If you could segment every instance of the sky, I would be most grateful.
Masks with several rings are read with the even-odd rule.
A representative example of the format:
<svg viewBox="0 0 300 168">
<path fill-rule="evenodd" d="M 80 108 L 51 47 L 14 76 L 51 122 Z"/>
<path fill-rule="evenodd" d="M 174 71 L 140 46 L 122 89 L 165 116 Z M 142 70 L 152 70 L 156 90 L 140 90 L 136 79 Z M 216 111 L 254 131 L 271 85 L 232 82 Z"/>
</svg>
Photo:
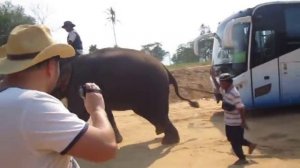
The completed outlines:
<svg viewBox="0 0 300 168">
<path fill-rule="evenodd" d="M 111 24 L 107 18 L 109 17 L 107 10 L 111 7 L 115 10 L 117 22 L 116 23 L 116 37 L 118 46 L 126 48 L 130 48 L 140 50 L 142 45 L 157 42 L 161 43 L 163 49 L 169 52 L 173 55 L 180 44 L 186 43 L 195 39 L 199 34 L 200 25 L 203 24 L 210 26 L 212 32 L 216 32 L 217 24 L 232 14 L 244 9 L 266 2 L 270 2 L 272 0 L 178 0 L 87 0 L 9 0 L 15 5 L 20 5 L 24 7 L 27 14 L 34 16 L 32 13 L 33 9 L 40 7 L 41 15 L 46 17 L 44 23 L 52 30 L 52 34 L 57 42 L 66 42 L 67 34 L 61 27 L 64 21 L 69 20 L 76 25 L 75 29 L 80 35 L 83 42 L 84 52 L 87 53 L 90 45 L 97 45 L 97 48 L 113 47 L 115 43 Z M 1 3 L 8 0 L 0 0 Z"/>
</svg>

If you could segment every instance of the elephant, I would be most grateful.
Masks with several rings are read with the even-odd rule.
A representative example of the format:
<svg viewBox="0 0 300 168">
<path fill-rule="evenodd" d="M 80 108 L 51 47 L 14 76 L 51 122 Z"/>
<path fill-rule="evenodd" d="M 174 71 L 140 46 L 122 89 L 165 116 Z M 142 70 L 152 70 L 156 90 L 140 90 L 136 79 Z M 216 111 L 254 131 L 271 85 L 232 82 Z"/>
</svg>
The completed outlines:
<svg viewBox="0 0 300 168">
<path fill-rule="evenodd" d="M 189 102 L 191 106 L 195 107 L 199 106 L 198 102 L 192 101 L 179 95 L 177 83 L 175 79 L 165 66 L 154 57 L 143 52 L 131 49 L 121 48 L 103 48 L 91 54 L 77 56 L 69 60 L 61 61 L 60 72 L 60 76 L 58 80 L 57 85 L 52 94 L 59 99 L 66 97 L 69 110 L 73 113 L 77 114 L 79 118 L 87 121 L 89 116 L 84 107 L 83 101 L 78 92 L 80 86 L 87 82 L 91 82 L 95 83 L 101 88 L 105 103 L 105 110 L 115 133 L 117 142 L 122 142 L 123 138 L 118 129 L 111 110 L 120 111 L 132 109 L 138 115 L 149 121 L 156 129 L 156 134 L 165 134 L 162 140 L 161 144 L 171 144 L 178 143 L 180 139 L 178 132 L 170 120 L 168 115 L 169 109 L 169 84 L 173 84 L 177 95 L 181 99 Z"/>
</svg>

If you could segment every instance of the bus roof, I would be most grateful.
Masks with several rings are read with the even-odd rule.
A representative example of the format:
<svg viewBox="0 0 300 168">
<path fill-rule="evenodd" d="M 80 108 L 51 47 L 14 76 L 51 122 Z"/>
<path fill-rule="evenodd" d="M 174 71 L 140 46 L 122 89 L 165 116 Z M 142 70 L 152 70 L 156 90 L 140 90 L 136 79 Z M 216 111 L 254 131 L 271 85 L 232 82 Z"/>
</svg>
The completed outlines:
<svg viewBox="0 0 300 168">
<path fill-rule="evenodd" d="M 218 29 L 220 28 L 223 29 L 227 22 L 235 18 L 245 17 L 248 16 L 252 16 L 255 11 L 259 8 L 265 6 L 273 5 L 284 4 L 291 4 L 296 3 L 300 4 L 300 1 L 276 1 L 272 2 L 268 2 L 259 4 L 253 7 L 242 10 L 228 17 L 219 23 Z M 218 30 L 216 31 L 218 32 Z"/>
</svg>

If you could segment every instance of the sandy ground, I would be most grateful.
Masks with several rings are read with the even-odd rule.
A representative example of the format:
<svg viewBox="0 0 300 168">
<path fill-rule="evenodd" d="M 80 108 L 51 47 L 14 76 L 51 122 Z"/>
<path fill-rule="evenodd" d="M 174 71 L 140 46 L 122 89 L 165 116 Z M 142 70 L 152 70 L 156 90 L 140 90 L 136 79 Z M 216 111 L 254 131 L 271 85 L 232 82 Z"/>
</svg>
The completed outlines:
<svg viewBox="0 0 300 168">
<path fill-rule="evenodd" d="M 200 104 L 200 108 L 192 108 L 185 102 L 181 102 L 176 99 L 173 92 L 170 95 L 170 118 L 179 132 L 181 139 L 180 143 L 173 145 L 161 145 L 161 139 L 164 135 L 156 135 L 153 126 L 144 119 L 138 116 L 131 111 L 119 112 L 114 113 L 116 121 L 124 139 L 119 145 L 119 150 L 116 158 L 108 162 L 101 164 L 97 164 L 80 160 L 79 161 L 82 168 L 166 168 L 200 168 L 204 167 L 215 168 L 238 167 L 269 168 L 295 168 L 300 167 L 300 108 L 296 107 L 248 113 L 248 122 L 250 130 L 245 132 L 245 137 L 259 145 L 252 155 L 246 155 L 251 164 L 243 166 L 231 166 L 236 159 L 226 138 L 224 133 L 223 114 L 219 104 L 216 104 L 209 94 L 205 94 L 195 90 L 210 90 L 208 75 L 208 67 L 195 68 L 180 70 L 172 72 L 178 81 L 181 87 L 180 92 L 187 97 L 191 97 L 197 100 Z M 245 147 L 243 152 L 247 153 L 247 147 Z"/>
</svg>

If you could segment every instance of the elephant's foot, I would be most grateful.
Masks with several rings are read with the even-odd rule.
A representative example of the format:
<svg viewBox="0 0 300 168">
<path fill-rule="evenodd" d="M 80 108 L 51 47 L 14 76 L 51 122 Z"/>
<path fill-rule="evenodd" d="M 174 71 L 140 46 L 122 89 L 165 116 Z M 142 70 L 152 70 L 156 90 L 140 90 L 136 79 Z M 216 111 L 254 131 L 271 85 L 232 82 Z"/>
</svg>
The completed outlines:
<svg viewBox="0 0 300 168">
<path fill-rule="evenodd" d="M 161 144 L 162 143 L 164 145 L 169 145 L 177 143 L 179 143 L 180 139 L 179 136 L 165 136 L 162 140 Z"/>
<path fill-rule="evenodd" d="M 162 144 L 167 145 L 178 143 L 180 140 L 180 139 L 177 129 L 172 125 L 171 124 L 170 128 L 165 130 L 165 135 L 163 139 L 162 140 Z"/>
</svg>

